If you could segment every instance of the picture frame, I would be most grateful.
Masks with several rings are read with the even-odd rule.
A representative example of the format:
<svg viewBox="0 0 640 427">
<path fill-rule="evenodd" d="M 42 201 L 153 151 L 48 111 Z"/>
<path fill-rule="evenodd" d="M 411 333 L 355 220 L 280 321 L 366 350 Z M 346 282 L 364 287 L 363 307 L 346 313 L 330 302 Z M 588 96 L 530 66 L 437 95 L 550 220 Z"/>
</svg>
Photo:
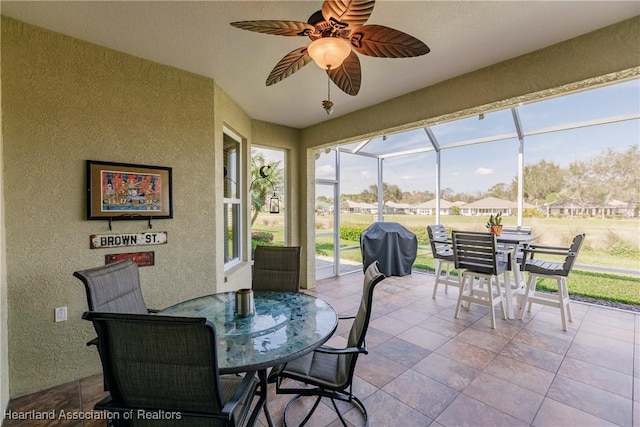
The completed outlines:
<svg viewBox="0 0 640 427">
<path fill-rule="evenodd" d="M 87 220 L 145 220 L 169 218 L 173 218 L 172 187 L 172 168 L 168 167 L 87 160 Z"/>
</svg>

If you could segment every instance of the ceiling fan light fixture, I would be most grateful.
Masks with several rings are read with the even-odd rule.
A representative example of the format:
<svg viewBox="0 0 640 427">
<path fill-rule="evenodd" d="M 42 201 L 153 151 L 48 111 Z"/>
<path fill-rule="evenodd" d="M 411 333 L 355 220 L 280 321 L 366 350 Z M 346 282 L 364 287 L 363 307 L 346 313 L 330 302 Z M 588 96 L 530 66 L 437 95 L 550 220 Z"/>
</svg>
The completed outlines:
<svg viewBox="0 0 640 427">
<path fill-rule="evenodd" d="M 308 46 L 307 51 L 309 55 L 319 67 L 325 70 L 330 69 L 335 69 L 341 65 L 351 52 L 351 46 L 346 40 L 336 37 L 324 37 L 314 41 Z"/>
</svg>

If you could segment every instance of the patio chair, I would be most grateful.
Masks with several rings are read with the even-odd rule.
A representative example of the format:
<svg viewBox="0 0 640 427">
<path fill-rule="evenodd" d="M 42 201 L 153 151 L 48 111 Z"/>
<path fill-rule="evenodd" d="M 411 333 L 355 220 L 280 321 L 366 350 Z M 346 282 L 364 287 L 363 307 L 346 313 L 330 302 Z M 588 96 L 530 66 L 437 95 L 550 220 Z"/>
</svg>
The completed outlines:
<svg viewBox="0 0 640 427">
<path fill-rule="evenodd" d="M 284 291 L 297 292 L 300 290 L 300 258 L 301 248 L 298 246 L 264 246 L 260 245 L 255 248 L 252 278 L 252 290 Z"/>
<path fill-rule="evenodd" d="M 502 233 L 515 234 L 521 234 L 532 235 L 532 227 L 515 226 L 511 227 L 505 225 L 502 229 Z M 518 245 L 515 252 L 513 257 L 519 265 L 521 263 L 523 256 L 522 249 L 526 246 Z"/>
<path fill-rule="evenodd" d="M 129 259 L 93 268 L 74 272 L 73 276 L 81 280 L 85 287 L 88 306 L 89 311 L 121 313 L 138 314 L 156 313 L 158 310 L 147 308 L 141 290 L 138 265 L 132 260 Z M 92 339 L 86 345 L 97 345 L 96 339 Z"/>
<path fill-rule="evenodd" d="M 367 268 L 365 272 L 361 302 L 356 316 L 342 317 L 340 319 L 354 319 L 347 341 L 347 347 L 339 349 L 323 346 L 305 355 L 286 364 L 274 367 L 269 376 L 269 382 L 276 382 L 276 394 L 296 394 L 285 407 L 284 416 L 284 425 L 287 426 L 287 413 L 292 404 L 302 396 L 313 396 L 317 398 L 311 410 L 299 425 L 305 425 L 318 406 L 322 398 L 326 397 L 330 399 L 343 425 L 347 425 L 334 400 L 338 400 L 350 403 L 361 411 L 366 425 L 368 425 L 367 411 L 364 405 L 352 392 L 354 373 L 358 355 L 368 353 L 365 340 L 372 309 L 374 287 L 386 277 L 378 269 L 378 261 L 374 261 Z M 290 379 L 304 384 L 305 387 L 283 386 L 283 379 Z"/>
<path fill-rule="evenodd" d="M 119 414 L 113 416 L 114 426 L 151 426 L 170 425 L 199 426 L 239 426 L 245 423 L 259 384 L 254 371 L 248 372 L 243 376 L 231 375 L 220 375 L 218 367 L 216 332 L 214 326 L 204 318 L 176 317 L 157 315 L 85 312 L 82 318 L 92 322 L 98 334 L 100 353 L 104 377 L 108 385 L 110 395 L 97 403 L 93 409 Z M 261 395 L 249 419 L 248 425 L 253 425 L 266 399 L 266 395 Z"/>
<path fill-rule="evenodd" d="M 451 241 L 447 236 L 445 226 L 438 224 L 427 226 L 428 234 L 434 260 L 436 264 L 435 279 L 435 283 L 432 298 L 436 297 L 438 286 L 441 282 L 445 287 L 446 294 L 449 286 L 460 287 L 460 278 L 451 275 L 451 270 L 454 265 L 453 251 L 451 247 Z M 445 274 L 442 273 L 444 267 Z"/>
<path fill-rule="evenodd" d="M 531 311 L 533 303 L 559 308 L 561 314 L 562 330 L 567 331 L 567 320 L 572 321 L 571 309 L 566 278 L 567 278 L 573 267 L 586 235 L 582 233 L 575 236 L 570 247 L 561 247 L 533 245 L 523 249 L 524 256 L 521 269 L 529 273 L 523 301 L 522 320 L 525 315 L 524 307 L 528 304 L 527 312 Z M 558 294 L 542 293 L 536 293 L 537 278 L 544 279 L 555 279 L 558 287 Z M 537 254 L 550 255 L 564 257 L 564 261 L 560 262 L 533 258 Z"/>
<path fill-rule="evenodd" d="M 496 236 L 490 233 L 464 232 L 452 231 L 452 237 L 455 268 L 462 272 L 461 286 L 453 318 L 458 318 L 461 305 L 464 300 L 469 303 L 467 308 L 470 309 L 472 303 L 488 306 L 491 324 L 491 328 L 495 329 L 496 325 L 494 306 L 500 305 L 504 319 L 507 318 L 501 284 L 498 275 L 505 274 L 505 286 L 510 286 L 509 275 L 509 263 L 498 258 Z M 480 279 L 476 282 L 476 277 Z"/>
</svg>

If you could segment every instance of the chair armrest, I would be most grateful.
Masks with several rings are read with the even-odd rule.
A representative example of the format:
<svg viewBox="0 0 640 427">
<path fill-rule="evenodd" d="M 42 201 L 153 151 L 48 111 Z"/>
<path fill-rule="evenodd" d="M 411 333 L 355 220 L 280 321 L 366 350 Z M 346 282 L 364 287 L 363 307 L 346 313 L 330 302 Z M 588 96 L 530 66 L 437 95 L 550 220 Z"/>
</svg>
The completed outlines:
<svg viewBox="0 0 640 427">
<path fill-rule="evenodd" d="M 247 371 L 241 384 L 237 388 L 233 396 L 226 403 L 222 409 L 221 412 L 228 415 L 230 420 L 236 407 L 239 403 L 243 395 L 250 386 L 255 379 L 256 371 Z"/>
<path fill-rule="evenodd" d="M 355 315 L 351 315 L 345 316 L 340 315 L 338 318 L 340 320 L 356 319 L 355 318 L 356 316 Z"/>
<path fill-rule="evenodd" d="M 534 259 L 535 254 L 541 254 L 563 256 L 571 255 L 575 255 L 575 252 L 570 252 L 570 247 L 547 246 L 537 245 L 530 245 L 527 247 L 523 247 L 522 250 L 523 255 L 522 262 L 520 269 L 521 271 L 525 271 L 525 267 L 527 260 L 528 255 L 530 254 L 530 259 Z"/>
<path fill-rule="evenodd" d="M 452 239 L 448 238 L 446 239 L 430 239 L 430 242 L 436 243 L 447 244 L 452 244 Z"/>
<path fill-rule="evenodd" d="M 531 252 L 541 250 L 561 251 L 565 251 L 565 252 L 570 250 L 570 247 L 551 246 L 539 245 L 531 244 L 526 247 L 526 250 Z"/>
<path fill-rule="evenodd" d="M 98 338 L 96 338 L 98 337 L 94 338 L 86 343 L 87 346 L 91 346 L 93 345 L 97 346 L 98 344 Z"/>
<path fill-rule="evenodd" d="M 153 314 L 160 312 L 162 310 L 156 309 L 152 309 L 148 308 L 147 311 L 148 313 Z"/>
<path fill-rule="evenodd" d="M 359 353 L 368 354 L 368 349 L 365 347 L 348 347 L 339 349 L 325 346 L 321 346 L 314 351 L 327 354 L 350 354 Z"/>
</svg>

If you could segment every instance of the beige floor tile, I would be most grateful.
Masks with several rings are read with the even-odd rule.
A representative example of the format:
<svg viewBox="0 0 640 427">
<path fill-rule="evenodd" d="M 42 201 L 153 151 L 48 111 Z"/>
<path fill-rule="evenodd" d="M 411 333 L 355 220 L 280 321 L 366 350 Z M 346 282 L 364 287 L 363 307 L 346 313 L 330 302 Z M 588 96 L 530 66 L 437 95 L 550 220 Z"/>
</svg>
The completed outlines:
<svg viewBox="0 0 640 427">
<path fill-rule="evenodd" d="M 440 355 L 436 353 L 432 353 L 412 367 L 413 370 L 422 374 L 458 391 L 464 390 L 476 376 L 480 374 L 482 371 L 465 364 Z"/>
<path fill-rule="evenodd" d="M 398 334 L 398 337 L 419 346 L 431 351 L 434 351 L 450 340 L 451 339 L 447 337 L 434 332 L 429 331 L 418 326 L 414 326 L 403 332 Z"/>
<path fill-rule="evenodd" d="M 439 354 L 478 369 L 483 369 L 494 359 L 497 354 L 479 347 L 457 340 L 454 338 L 435 351 Z"/>
<path fill-rule="evenodd" d="M 501 355 L 508 357 L 551 372 L 556 373 L 563 359 L 563 356 L 523 343 L 513 340 L 501 351 Z"/>
<path fill-rule="evenodd" d="M 464 394 L 460 394 L 436 419 L 436 422 L 446 427 L 477 427 L 482 426 L 505 427 L 524 427 L 529 425 L 491 406 L 474 399 Z"/>
<path fill-rule="evenodd" d="M 546 397 L 532 424 L 541 427 L 547 426 L 562 427 L 612 427 L 617 425 L 552 399 Z"/>
<path fill-rule="evenodd" d="M 434 419 L 456 398 L 459 392 L 443 384 L 422 375 L 412 370 L 408 370 L 382 388 L 382 390 L 392 396 L 432 419 Z"/>
<path fill-rule="evenodd" d="M 628 399 L 633 398 L 633 377 L 628 375 L 579 360 L 568 357 L 564 360 L 558 372 L 558 374 L 592 386 L 621 396 Z"/>
<path fill-rule="evenodd" d="M 621 426 L 632 426 L 632 417 L 633 403 L 631 399 L 627 399 L 620 396 L 574 380 L 558 375 L 554 380 L 546 396 L 550 398 Z"/>
<path fill-rule="evenodd" d="M 533 420 L 542 403 L 544 396 L 499 378 L 483 373 L 478 376 L 463 392 L 466 395 L 491 406 L 520 420 L 530 424 Z"/>
<path fill-rule="evenodd" d="M 512 383 L 539 394 L 545 395 L 555 376 L 553 373 L 545 370 L 511 358 L 500 355 L 499 354 L 483 372 L 484 372 Z"/>
</svg>

